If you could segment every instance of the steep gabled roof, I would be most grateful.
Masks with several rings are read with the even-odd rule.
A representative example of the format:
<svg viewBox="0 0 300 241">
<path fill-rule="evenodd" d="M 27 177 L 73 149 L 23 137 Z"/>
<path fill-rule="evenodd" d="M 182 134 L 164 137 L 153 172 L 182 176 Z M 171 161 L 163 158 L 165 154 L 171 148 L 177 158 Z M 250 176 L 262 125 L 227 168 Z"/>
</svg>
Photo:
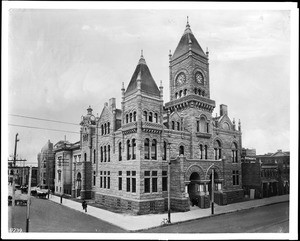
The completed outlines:
<svg viewBox="0 0 300 241">
<path fill-rule="evenodd" d="M 182 37 L 181 38 L 179 43 L 172 57 L 172 59 L 175 59 L 188 52 L 191 47 L 192 52 L 202 56 L 207 57 L 206 55 L 199 44 L 197 40 L 191 31 L 189 23 L 187 22 L 186 28 Z"/>
<path fill-rule="evenodd" d="M 125 93 L 125 95 L 129 94 L 134 91 L 137 90 L 137 79 L 141 80 L 141 89 L 143 92 L 158 96 L 160 96 L 160 92 L 152 76 L 144 58 L 142 54 L 141 57 L 135 70 Z"/>
</svg>

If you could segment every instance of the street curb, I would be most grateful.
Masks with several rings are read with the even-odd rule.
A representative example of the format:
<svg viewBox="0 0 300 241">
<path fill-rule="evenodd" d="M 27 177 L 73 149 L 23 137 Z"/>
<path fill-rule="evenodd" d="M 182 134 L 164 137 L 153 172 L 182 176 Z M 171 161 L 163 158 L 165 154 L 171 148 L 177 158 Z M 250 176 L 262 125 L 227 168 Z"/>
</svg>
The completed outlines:
<svg viewBox="0 0 300 241">
<path fill-rule="evenodd" d="M 242 211 L 247 210 L 253 209 L 265 206 L 267 206 L 280 203 L 289 202 L 289 200 L 285 200 L 283 201 L 278 201 L 273 203 L 269 203 L 258 206 L 251 207 L 242 209 L 233 210 L 226 212 L 215 214 L 207 216 L 205 216 L 193 219 L 183 221 L 179 221 L 175 222 L 165 225 L 161 225 L 148 228 L 142 229 L 133 230 L 129 230 L 127 231 L 133 232 L 150 230 L 156 228 L 160 227 L 173 226 L 178 224 L 185 223 L 197 220 L 206 219 L 210 218 L 227 214 L 238 212 Z"/>
</svg>

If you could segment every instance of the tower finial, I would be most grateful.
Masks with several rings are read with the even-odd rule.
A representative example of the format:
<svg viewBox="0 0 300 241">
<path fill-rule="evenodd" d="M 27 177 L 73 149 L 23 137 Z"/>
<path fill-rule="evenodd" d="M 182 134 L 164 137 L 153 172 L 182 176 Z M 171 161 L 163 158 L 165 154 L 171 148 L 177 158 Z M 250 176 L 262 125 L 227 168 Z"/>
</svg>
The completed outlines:
<svg viewBox="0 0 300 241">
<path fill-rule="evenodd" d="M 187 15 L 187 26 L 189 26 L 189 17 Z"/>
<path fill-rule="evenodd" d="M 141 50 L 141 57 L 143 57 L 143 50 Z"/>
</svg>

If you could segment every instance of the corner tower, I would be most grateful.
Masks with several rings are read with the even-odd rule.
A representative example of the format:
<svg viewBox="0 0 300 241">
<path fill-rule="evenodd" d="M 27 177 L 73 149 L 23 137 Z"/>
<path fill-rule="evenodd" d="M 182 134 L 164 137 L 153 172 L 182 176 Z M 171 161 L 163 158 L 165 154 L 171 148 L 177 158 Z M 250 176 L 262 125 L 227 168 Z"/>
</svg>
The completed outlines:
<svg viewBox="0 0 300 241">
<path fill-rule="evenodd" d="M 187 22 L 186 28 L 173 55 L 169 54 L 170 80 L 170 101 L 180 98 L 184 96 L 193 94 L 201 96 L 206 98 L 210 98 L 209 77 L 209 73 L 208 52 L 204 53 L 203 49 L 202 49 L 197 40 L 193 34 L 188 21 Z"/>
</svg>

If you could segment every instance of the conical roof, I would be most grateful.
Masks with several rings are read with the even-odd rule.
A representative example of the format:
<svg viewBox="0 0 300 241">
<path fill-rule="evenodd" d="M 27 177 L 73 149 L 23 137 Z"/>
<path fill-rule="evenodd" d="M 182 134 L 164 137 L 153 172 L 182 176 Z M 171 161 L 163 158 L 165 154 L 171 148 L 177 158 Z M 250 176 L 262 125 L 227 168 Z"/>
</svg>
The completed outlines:
<svg viewBox="0 0 300 241">
<path fill-rule="evenodd" d="M 158 96 L 160 96 L 160 92 L 152 76 L 144 58 L 142 54 L 141 57 L 135 70 L 133 74 L 130 82 L 125 93 L 125 95 L 126 95 L 136 90 L 137 90 L 137 80 L 139 79 L 141 82 L 141 89 L 143 92 Z"/>
<path fill-rule="evenodd" d="M 205 54 L 191 30 L 190 27 L 189 23 L 187 22 L 186 28 L 182 37 L 181 38 L 179 43 L 172 57 L 172 59 L 175 59 L 188 52 L 190 48 L 193 52 L 202 56 L 206 57 L 206 55 Z"/>
</svg>

